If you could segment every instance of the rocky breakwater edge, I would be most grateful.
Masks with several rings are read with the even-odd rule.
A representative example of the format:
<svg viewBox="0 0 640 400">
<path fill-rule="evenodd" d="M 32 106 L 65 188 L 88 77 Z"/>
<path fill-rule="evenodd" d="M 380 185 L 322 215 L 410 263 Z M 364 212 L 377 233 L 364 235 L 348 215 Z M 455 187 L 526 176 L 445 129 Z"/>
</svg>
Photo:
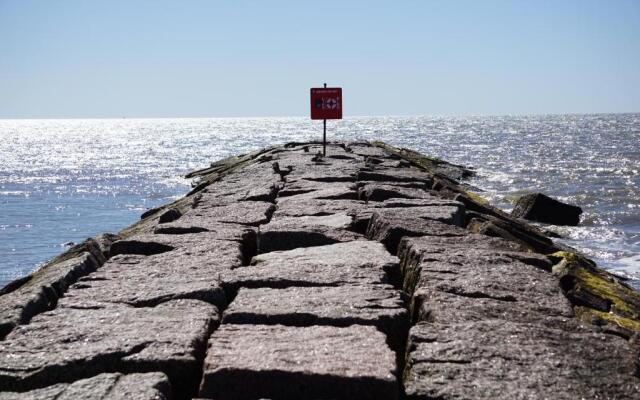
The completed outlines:
<svg viewBox="0 0 640 400">
<path fill-rule="evenodd" d="M 520 399 L 555 398 L 640 399 L 639 361 L 640 294 L 584 257 L 555 243 L 534 227 L 487 204 L 463 182 L 472 170 L 379 142 L 369 143 L 330 143 L 327 157 L 319 156 L 319 143 L 290 143 L 219 161 L 187 176 L 200 181 L 188 195 L 171 204 L 144 213 L 140 221 L 118 233 L 93 238 L 67 251 L 28 277 L 9 284 L 0 294 L 0 399 L 122 398 L 149 399 L 290 399 Z"/>
</svg>

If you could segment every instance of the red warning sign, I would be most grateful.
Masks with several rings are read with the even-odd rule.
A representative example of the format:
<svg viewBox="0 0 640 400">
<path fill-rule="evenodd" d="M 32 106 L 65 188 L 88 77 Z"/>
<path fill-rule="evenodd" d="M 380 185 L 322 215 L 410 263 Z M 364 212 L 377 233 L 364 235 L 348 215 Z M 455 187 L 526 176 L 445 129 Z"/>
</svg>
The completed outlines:
<svg viewBox="0 0 640 400">
<path fill-rule="evenodd" d="M 311 88 L 311 119 L 315 120 L 322 119 L 342 119 L 342 88 Z"/>
</svg>

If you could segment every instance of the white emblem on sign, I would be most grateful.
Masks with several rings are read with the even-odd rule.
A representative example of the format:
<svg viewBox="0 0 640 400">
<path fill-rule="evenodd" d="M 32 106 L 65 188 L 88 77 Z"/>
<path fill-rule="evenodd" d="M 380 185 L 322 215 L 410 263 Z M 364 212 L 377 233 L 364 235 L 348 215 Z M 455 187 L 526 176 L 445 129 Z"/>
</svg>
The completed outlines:
<svg viewBox="0 0 640 400">
<path fill-rule="evenodd" d="M 333 98 L 330 98 L 326 100 L 326 108 L 329 109 L 336 109 L 338 108 L 338 104 L 337 99 Z"/>
</svg>

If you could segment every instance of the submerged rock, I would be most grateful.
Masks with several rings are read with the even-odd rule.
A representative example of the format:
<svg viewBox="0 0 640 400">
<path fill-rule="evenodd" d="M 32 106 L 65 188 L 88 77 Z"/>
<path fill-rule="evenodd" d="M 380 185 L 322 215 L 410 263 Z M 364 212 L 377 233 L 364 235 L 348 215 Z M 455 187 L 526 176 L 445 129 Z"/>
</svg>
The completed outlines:
<svg viewBox="0 0 640 400">
<path fill-rule="evenodd" d="M 582 211 L 580 207 L 564 203 L 540 193 L 533 193 L 521 197 L 517 202 L 512 212 L 512 216 L 529 220 L 557 225 L 565 225 L 574 226 L 578 225 Z"/>
</svg>

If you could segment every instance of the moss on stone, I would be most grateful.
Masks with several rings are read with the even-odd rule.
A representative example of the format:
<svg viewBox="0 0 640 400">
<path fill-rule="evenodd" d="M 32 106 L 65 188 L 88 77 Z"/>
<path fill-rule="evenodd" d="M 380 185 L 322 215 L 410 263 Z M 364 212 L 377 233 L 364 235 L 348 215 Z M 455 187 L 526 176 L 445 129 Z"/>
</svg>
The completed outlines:
<svg viewBox="0 0 640 400">
<path fill-rule="evenodd" d="M 463 191 L 464 194 L 474 201 L 481 204 L 486 206 L 490 205 L 489 201 L 476 193 L 469 191 Z"/>
<path fill-rule="evenodd" d="M 603 319 L 630 327 L 640 324 L 640 294 L 625 284 L 617 277 L 597 267 L 593 261 L 575 253 L 563 251 L 554 253 L 548 257 L 556 263 L 553 268 L 553 272 L 560 277 L 562 288 L 574 305 L 589 309 L 598 315 L 608 317 Z"/>
<path fill-rule="evenodd" d="M 636 335 L 640 334 L 640 321 L 634 319 L 623 317 L 612 312 L 605 312 L 584 307 L 576 307 L 575 310 L 577 317 L 590 324 L 600 326 L 607 330 L 625 337 L 630 338 Z"/>
<path fill-rule="evenodd" d="M 558 251 L 547 256 L 552 260 L 550 261 L 557 263 L 564 259 L 567 262 L 575 262 L 579 264 L 585 264 L 591 267 L 596 267 L 596 264 L 591 260 L 579 254 L 567 251 Z"/>
<path fill-rule="evenodd" d="M 438 158 L 426 156 L 417 152 L 406 149 L 396 147 L 380 141 L 373 141 L 371 144 L 384 150 L 389 153 L 400 157 L 408 161 L 412 164 L 433 174 L 436 172 L 435 169 L 439 164 L 446 163 Z"/>
</svg>

